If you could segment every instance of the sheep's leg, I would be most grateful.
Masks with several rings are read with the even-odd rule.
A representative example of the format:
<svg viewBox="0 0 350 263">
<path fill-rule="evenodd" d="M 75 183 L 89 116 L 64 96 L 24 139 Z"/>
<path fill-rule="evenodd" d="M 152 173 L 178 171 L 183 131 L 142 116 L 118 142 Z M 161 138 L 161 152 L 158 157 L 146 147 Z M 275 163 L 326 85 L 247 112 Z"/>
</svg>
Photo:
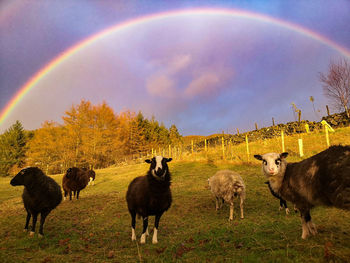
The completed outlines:
<svg viewBox="0 0 350 263">
<path fill-rule="evenodd" d="M 66 200 L 66 196 L 67 198 L 68 193 L 65 189 L 64 192 L 64 200 Z"/>
<path fill-rule="evenodd" d="M 29 222 L 31 217 L 31 215 L 29 211 L 27 211 L 26 223 L 24 229 L 24 231 L 28 231 Z"/>
<path fill-rule="evenodd" d="M 44 235 L 43 232 L 43 226 L 45 222 L 45 220 L 47 216 L 50 212 L 51 211 L 45 211 L 41 212 L 40 224 L 39 233 L 39 237 L 42 237 Z"/>
<path fill-rule="evenodd" d="M 37 213 L 33 213 L 32 216 L 33 216 L 32 223 L 32 228 L 30 234 L 30 236 L 34 236 L 35 230 L 37 219 L 37 215 L 38 215 Z"/>
<path fill-rule="evenodd" d="M 148 226 L 148 217 L 143 217 L 143 229 L 141 237 L 140 243 L 143 244 L 146 242 L 146 230 Z"/>
<path fill-rule="evenodd" d="M 72 191 L 69 191 L 69 195 L 71 201 L 72 199 Z"/>
<path fill-rule="evenodd" d="M 132 222 L 131 220 L 132 230 L 132 241 L 135 241 L 136 239 L 135 229 L 136 221 L 136 213 L 132 212 L 131 211 Z"/>
<path fill-rule="evenodd" d="M 76 199 L 78 200 L 79 196 L 80 190 L 77 191 Z"/>
<path fill-rule="evenodd" d="M 230 205 L 230 213 L 229 220 L 233 220 L 234 206 L 233 202 L 231 202 Z"/>
<path fill-rule="evenodd" d="M 157 214 L 155 217 L 155 225 L 153 234 L 152 243 L 154 244 L 158 243 L 157 235 L 159 224 L 160 219 L 162 215 L 162 212 L 161 214 Z"/>
<path fill-rule="evenodd" d="M 240 198 L 240 204 L 241 218 L 242 220 L 244 218 L 243 209 L 244 200 L 241 196 Z"/>
<path fill-rule="evenodd" d="M 311 220 L 311 216 L 309 210 L 305 211 L 301 211 L 300 209 L 301 218 L 302 222 L 302 239 L 306 239 L 310 234 L 315 235 L 317 232 L 317 230 L 315 226 Z"/>
<path fill-rule="evenodd" d="M 298 211 L 298 210 L 295 204 L 294 205 L 294 212 L 297 213 Z"/>
<path fill-rule="evenodd" d="M 219 202 L 220 200 L 217 196 L 216 198 L 216 211 L 219 210 Z"/>
<path fill-rule="evenodd" d="M 283 208 L 284 206 L 285 210 L 287 216 L 289 213 L 290 212 L 288 207 L 287 206 L 287 202 L 283 199 L 281 197 L 280 202 L 280 207 Z"/>
</svg>

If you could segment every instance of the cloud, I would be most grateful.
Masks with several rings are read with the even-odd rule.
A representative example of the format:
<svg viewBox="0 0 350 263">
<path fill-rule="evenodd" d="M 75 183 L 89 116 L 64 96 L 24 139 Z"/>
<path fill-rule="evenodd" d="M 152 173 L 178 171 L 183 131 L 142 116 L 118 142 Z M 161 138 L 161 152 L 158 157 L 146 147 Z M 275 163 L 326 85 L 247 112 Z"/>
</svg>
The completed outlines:
<svg viewBox="0 0 350 263">
<path fill-rule="evenodd" d="M 175 89 L 175 82 L 168 75 L 162 74 L 157 74 L 149 77 L 146 82 L 146 88 L 149 94 L 150 94 L 154 96 L 172 98 L 174 95 L 176 90 Z"/>
<path fill-rule="evenodd" d="M 191 55 L 187 54 L 182 54 L 180 55 L 174 56 L 167 66 L 167 70 L 168 74 L 172 75 L 177 73 L 187 68 L 190 64 L 192 60 L 192 59 Z"/>
<path fill-rule="evenodd" d="M 224 89 L 228 87 L 227 80 L 233 76 L 233 72 L 225 69 L 209 71 L 205 71 L 195 74 L 199 76 L 192 79 L 193 80 L 189 83 L 184 91 L 185 98 L 191 99 L 195 97 L 210 98 L 214 96 Z"/>
</svg>

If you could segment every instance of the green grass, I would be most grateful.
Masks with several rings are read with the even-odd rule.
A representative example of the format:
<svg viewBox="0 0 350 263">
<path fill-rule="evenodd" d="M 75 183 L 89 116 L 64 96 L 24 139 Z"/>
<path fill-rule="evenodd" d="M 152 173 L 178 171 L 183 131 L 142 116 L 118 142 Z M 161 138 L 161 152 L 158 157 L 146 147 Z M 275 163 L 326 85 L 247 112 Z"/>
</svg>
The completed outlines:
<svg viewBox="0 0 350 263">
<path fill-rule="evenodd" d="M 301 225 L 299 215 L 292 213 L 286 217 L 284 211 L 278 211 L 279 201 L 272 197 L 265 185 L 260 166 L 247 165 L 235 166 L 227 163 L 187 162 L 173 162 L 169 164 L 172 174 L 173 205 L 161 218 L 158 236 L 159 244 L 153 245 L 149 236 L 146 244 L 141 245 L 131 241 L 130 217 L 126 207 L 125 196 L 128 184 L 134 177 L 144 174 L 148 168 L 148 164 L 142 164 L 98 170 L 95 185 L 84 189 L 79 200 L 63 201 L 48 217 L 44 227 L 45 237 L 41 239 L 36 236 L 32 238 L 23 231 L 25 220 L 25 213 L 21 199 L 22 187 L 13 187 L 9 185 L 10 178 L 0 178 L 0 262 L 136 262 L 141 260 L 145 262 L 284 262 L 325 262 L 329 261 L 344 262 L 350 258 L 350 213 L 338 209 L 318 207 L 312 211 L 313 220 L 318 227 L 319 234 L 306 240 L 301 240 Z M 213 175 L 217 170 L 227 168 L 238 171 L 246 182 L 247 196 L 245 207 L 245 219 L 240 219 L 238 201 L 235 210 L 235 217 L 232 222 L 228 222 L 229 208 L 225 205 L 221 211 L 216 212 L 214 199 L 207 187 L 207 178 Z M 141 233 L 141 221 L 137 220 L 138 241 Z M 61 184 L 62 175 L 55 175 L 54 179 Z M 151 216 L 150 222 L 151 230 L 155 219 Z"/>
</svg>

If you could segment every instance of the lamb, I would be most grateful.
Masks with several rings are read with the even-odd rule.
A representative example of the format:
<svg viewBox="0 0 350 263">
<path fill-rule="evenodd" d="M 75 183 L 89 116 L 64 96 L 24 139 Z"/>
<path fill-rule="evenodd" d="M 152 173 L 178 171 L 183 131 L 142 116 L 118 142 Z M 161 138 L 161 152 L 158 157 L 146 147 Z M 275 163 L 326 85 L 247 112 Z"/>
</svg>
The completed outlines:
<svg viewBox="0 0 350 263">
<path fill-rule="evenodd" d="M 289 153 L 269 153 L 262 155 L 254 155 L 255 158 L 263 161 L 262 169 L 264 174 L 268 179 L 271 187 L 273 191 L 283 198 L 294 203 L 299 211 L 301 216 L 302 226 L 302 239 L 306 239 L 311 234 L 315 235 L 318 232 L 311 220 L 310 211 L 314 206 L 322 205 L 339 208 L 346 210 L 350 210 L 350 146 L 342 146 L 332 146 L 325 150 L 311 157 L 299 162 L 293 163 L 287 163 L 286 158 Z"/>
<path fill-rule="evenodd" d="M 233 220 L 234 202 L 234 198 L 238 196 L 240 197 L 240 203 L 241 219 L 245 218 L 244 217 L 243 212 L 243 204 L 245 199 L 246 191 L 244 182 L 240 175 L 230 170 L 220 170 L 213 176 L 208 179 L 209 186 L 216 199 L 216 210 L 220 209 L 224 201 L 230 204 L 230 211 L 229 220 Z"/>
<path fill-rule="evenodd" d="M 173 159 L 160 156 L 157 156 L 150 159 L 145 160 L 146 163 L 150 163 L 150 167 L 146 175 L 135 178 L 129 185 L 126 196 L 127 205 L 131 216 L 132 236 L 132 241 L 136 240 L 135 229 L 136 219 L 136 215 L 143 217 L 143 229 L 140 241 L 141 245 L 146 242 L 146 235 L 148 235 L 148 216 L 155 216 L 155 222 L 152 243 L 155 244 L 159 242 L 157 237 L 159 222 L 162 214 L 170 208 L 172 201 L 172 197 L 170 187 L 171 175 L 167 163 Z"/>
<path fill-rule="evenodd" d="M 26 223 L 24 229 L 26 231 L 28 231 L 28 227 L 31 216 L 33 216 L 32 222 L 32 226 L 30 236 L 34 236 L 38 213 L 42 214 L 41 215 L 39 233 L 39 237 L 43 237 L 43 226 L 46 218 L 51 211 L 59 205 L 62 200 L 62 195 L 60 186 L 51 178 L 45 175 L 39 168 L 35 167 L 29 167 L 21 170 L 9 183 L 13 186 L 23 185 L 24 187 L 22 197 L 25 208 L 27 212 Z"/>
<path fill-rule="evenodd" d="M 94 170 L 85 168 L 82 169 L 87 172 L 89 177 L 88 187 L 89 185 L 90 187 L 90 184 L 94 185 L 96 175 Z"/>
<path fill-rule="evenodd" d="M 285 209 L 285 211 L 288 216 L 289 212 L 290 212 L 288 207 L 287 206 L 287 202 L 276 193 L 275 193 L 271 187 L 270 182 L 268 181 L 264 183 L 267 184 L 270 191 L 273 196 L 280 200 L 280 209 L 281 211 L 284 207 Z M 297 213 L 297 210 L 294 204 L 294 212 Z"/>
<path fill-rule="evenodd" d="M 90 179 L 89 171 L 87 170 L 83 171 L 85 170 L 75 167 L 73 167 L 68 169 L 65 175 L 63 176 L 62 181 L 62 187 L 64 191 L 64 200 L 65 200 L 68 193 L 69 193 L 70 200 L 72 200 L 72 191 L 76 197 L 76 199 L 79 199 L 79 195 L 80 191 L 84 189 L 88 184 Z"/>
</svg>

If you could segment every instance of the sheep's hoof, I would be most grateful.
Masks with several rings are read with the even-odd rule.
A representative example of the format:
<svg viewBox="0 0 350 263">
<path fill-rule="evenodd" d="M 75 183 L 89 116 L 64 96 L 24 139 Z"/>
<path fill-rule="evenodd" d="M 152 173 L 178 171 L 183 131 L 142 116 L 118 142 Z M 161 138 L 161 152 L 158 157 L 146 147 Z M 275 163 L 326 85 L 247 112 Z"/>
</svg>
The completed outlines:
<svg viewBox="0 0 350 263">
<path fill-rule="evenodd" d="M 140 242 L 141 244 L 145 244 L 146 242 L 146 235 L 144 232 L 141 236 Z"/>
<path fill-rule="evenodd" d="M 279 208 L 279 210 L 280 212 L 283 208 L 281 205 Z"/>
<path fill-rule="evenodd" d="M 289 208 L 287 208 L 285 209 L 286 215 L 289 215 L 290 211 Z"/>
<path fill-rule="evenodd" d="M 34 236 L 35 232 L 31 231 L 30 230 L 29 236 L 32 237 Z"/>
<path fill-rule="evenodd" d="M 244 216 L 241 216 L 241 219 L 244 219 Z"/>
<path fill-rule="evenodd" d="M 156 240 L 152 240 L 152 244 L 157 244 L 159 242 Z"/>
<path fill-rule="evenodd" d="M 25 228 L 24 230 L 23 228 L 23 232 L 27 232 L 29 230 Z"/>
<path fill-rule="evenodd" d="M 40 239 L 44 237 L 43 235 L 39 233 L 38 236 Z"/>
</svg>

